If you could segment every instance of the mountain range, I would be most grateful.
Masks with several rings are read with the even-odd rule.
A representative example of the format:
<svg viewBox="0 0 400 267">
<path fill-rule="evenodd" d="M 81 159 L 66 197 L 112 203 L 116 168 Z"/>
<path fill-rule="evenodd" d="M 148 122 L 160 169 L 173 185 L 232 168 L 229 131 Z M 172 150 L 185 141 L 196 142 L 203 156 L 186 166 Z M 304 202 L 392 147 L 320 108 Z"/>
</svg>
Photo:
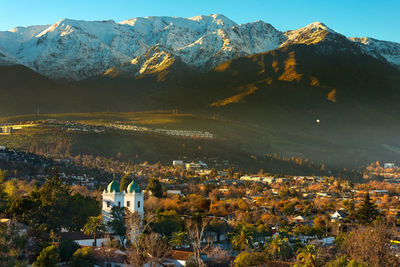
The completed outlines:
<svg viewBox="0 0 400 267">
<path fill-rule="evenodd" d="M 276 29 L 270 24 L 260 21 L 238 25 L 223 15 L 212 15 L 187 18 L 165 17 L 156 17 L 136 18 L 117 23 L 111 20 L 103 21 L 88 21 L 63 19 L 52 25 L 44 25 L 25 27 L 19 27 L 6 31 L 0 32 L 0 64 L 21 64 L 51 79 L 78 80 L 86 79 L 97 75 L 120 72 L 130 76 L 137 76 L 168 64 L 173 59 L 179 58 L 184 63 L 197 70 L 208 71 L 220 64 L 230 59 L 261 53 L 296 44 L 315 44 L 327 38 L 339 41 L 347 38 L 330 29 L 320 22 L 316 22 L 299 29 L 283 32 Z M 387 61 L 400 67 L 400 44 L 367 38 L 348 38 L 362 49 L 366 53 Z"/>
<path fill-rule="evenodd" d="M 118 23 L 109 20 L 92 22 L 64 19 L 52 25 L 21 27 L 0 33 L 0 112 L 5 115 L 33 113 L 37 110 L 47 113 L 61 112 L 132 111 L 177 109 L 183 112 L 229 121 L 237 132 L 231 143 L 240 149 L 259 155 L 276 153 L 286 157 L 304 157 L 338 166 L 359 166 L 369 161 L 382 160 L 394 161 L 400 158 L 400 144 L 396 134 L 400 129 L 400 44 L 363 37 L 346 37 L 318 21 L 299 29 L 283 32 L 262 21 L 238 25 L 221 14 L 188 18 L 164 17 L 135 18 Z"/>
</svg>

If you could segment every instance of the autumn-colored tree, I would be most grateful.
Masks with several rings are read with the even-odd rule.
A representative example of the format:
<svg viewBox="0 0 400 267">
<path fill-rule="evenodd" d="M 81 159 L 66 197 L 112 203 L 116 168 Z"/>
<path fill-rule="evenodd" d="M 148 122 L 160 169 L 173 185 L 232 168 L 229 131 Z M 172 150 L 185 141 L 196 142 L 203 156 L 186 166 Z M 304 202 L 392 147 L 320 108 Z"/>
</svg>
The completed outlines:
<svg viewBox="0 0 400 267">
<path fill-rule="evenodd" d="M 186 223 L 186 229 L 189 242 L 191 245 L 193 249 L 194 253 L 194 261 L 196 266 L 205 266 L 205 265 L 201 257 L 202 248 L 201 245 L 202 241 L 204 237 L 204 233 L 207 225 L 207 222 L 205 218 L 198 217 L 196 216 L 197 217 L 192 217 L 187 220 Z"/>
<path fill-rule="evenodd" d="M 145 236 L 144 240 L 144 244 L 143 248 L 146 256 L 147 262 L 149 263 L 150 267 L 154 267 L 162 265 L 166 258 L 167 259 L 171 254 L 171 249 L 165 237 L 160 236 L 158 233 L 149 233 L 151 234 Z"/>
<path fill-rule="evenodd" d="M 400 260 L 391 252 L 390 245 L 390 241 L 391 237 L 397 235 L 395 230 L 383 224 L 379 224 L 372 226 L 361 226 L 351 232 L 344 241 L 342 247 L 344 253 L 348 255 L 348 257 L 362 263 L 368 264 L 370 266 L 382 266 L 389 267 L 400 266 Z"/>
</svg>

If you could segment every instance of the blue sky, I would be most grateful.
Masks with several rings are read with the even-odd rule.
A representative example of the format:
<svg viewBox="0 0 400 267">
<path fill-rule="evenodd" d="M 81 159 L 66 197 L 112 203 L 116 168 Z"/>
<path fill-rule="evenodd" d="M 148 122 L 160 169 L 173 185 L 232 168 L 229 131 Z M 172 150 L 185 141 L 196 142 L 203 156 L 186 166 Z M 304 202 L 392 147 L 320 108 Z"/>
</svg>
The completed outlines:
<svg viewBox="0 0 400 267">
<path fill-rule="evenodd" d="M 112 19 L 118 21 L 140 16 L 176 16 L 189 17 L 201 14 L 205 15 L 218 13 L 223 14 L 239 24 L 259 20 L 270 23 L 279 30 L 295 29 L 316 21 L 322 21 L 331 28 L 347 36 L 366 36 L 386 40 L 400 42 L 400 0 L 282 0 L 202 0 L 198 1 L 188 0 L 110 0 L 106 1 L 98 0 L 66 0 L 62 1 L 36 0 L 0 0 L 0 30 L 7 30 L 19 26 L 46 24 L 51 24 L 63 18 L 94 20 Z"/>
</svg>

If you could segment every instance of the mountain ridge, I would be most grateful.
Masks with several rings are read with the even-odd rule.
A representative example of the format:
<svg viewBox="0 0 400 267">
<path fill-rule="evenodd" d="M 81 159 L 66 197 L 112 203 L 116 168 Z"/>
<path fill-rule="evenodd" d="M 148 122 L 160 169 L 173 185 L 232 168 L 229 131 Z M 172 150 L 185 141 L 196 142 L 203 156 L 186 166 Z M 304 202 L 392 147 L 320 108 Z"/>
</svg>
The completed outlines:
<svg viewBox="0 0 400 267">
<path fill-rule="evenodd" d="M 326 38 L 342 36 L 361 48 L 364 52 L 386 60 L 392 64 L 400 66 L 400 44 L 382 41 L 370 38 L 348 38 L 336 32 L 320 22 L 312 23 L 300 29 L 283 32 L 276 29 L 270 24 L 262 21 L 251 22 L 239 25 L 223 15 L 216 14 L 207 16 L 203 15 L 187 18 L 161 16 L 129 19 L 118 23 L 112 20 L 94 21 L 63 19 L 51 25 L 43 25 L 23 27 L 17 27 L 9 31 L 0 32 L 0 49 L 7 53 L 7 58 L 13 58 L 16 63 L 24 65 L 43 75 L 56 80 L 82 80 L 107 72 L 111 69 L 125 67 L 132 62 L 138 62 L 141 57 L 156 47 L 160 48 L 174 57 L 179 58 L 187 65 L 200 71 L 208 71 L 228 60 L 244 56 L 270 51 L 281 47 L 300 43 L 311 44 L 322 41 Z M 140 72 L 135 74 L 129 73 L 125 76 L 139 76 Z M 150 63 L 141 62 L 145 66 Z"/>
</svg>

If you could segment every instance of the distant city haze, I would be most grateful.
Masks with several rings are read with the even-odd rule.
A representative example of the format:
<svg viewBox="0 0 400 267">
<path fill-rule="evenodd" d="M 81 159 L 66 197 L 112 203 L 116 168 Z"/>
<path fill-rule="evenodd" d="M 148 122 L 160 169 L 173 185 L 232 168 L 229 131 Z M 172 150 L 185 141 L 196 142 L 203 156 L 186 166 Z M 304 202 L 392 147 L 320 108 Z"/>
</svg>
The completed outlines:
<svg viewBox="0 0 400 267">
<path fill-rule="evenodd" d="M 186 1 L 182 0 L 164 1 L 156 0 L 152 1 L 120 0 L 110 1 L 88 0 L 82 1 L 74 0 L 58 2 L 46 0 L 36 1 L 26 0 L 14 1 L 0 0 L 0 31 L 8 30 L 18 26 L 52 24 L 63 18 L 90 20 L 109 20 L 122 21 L 130 18 L 152 16 L 169 16 L 190 17 L 199 15 L 223 14 L 239 24 L 261 20 L 270 23 L 282 31 L 299 28 L 316 21 L 321 21 L 330 27 L 347 36 L 362 36 L 397 42 L 400 42 L 400 18 L 398 14 L 400 7 L 400 1 L 394 0 L 375 1 L 371 0 L 357 1 L 336 0 L 332 1 L 311 0 L 307 1 L 292 0 L 284 1 L 254 0 L 243 1 L 233 0 L 228 1 L 224 0 L 214 1 L 209 0 L 197 1 Z"/>
</svg>

